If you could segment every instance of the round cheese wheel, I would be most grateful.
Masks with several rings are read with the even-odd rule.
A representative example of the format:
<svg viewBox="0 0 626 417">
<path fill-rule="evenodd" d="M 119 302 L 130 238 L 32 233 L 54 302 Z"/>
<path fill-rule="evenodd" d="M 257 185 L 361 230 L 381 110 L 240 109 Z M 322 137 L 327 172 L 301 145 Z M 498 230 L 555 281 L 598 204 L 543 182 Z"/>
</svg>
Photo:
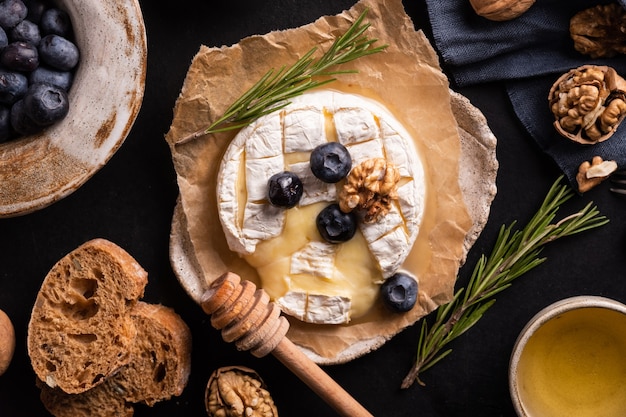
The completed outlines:
<svg viewBox="0 0 626 417">
<path fill-rule="evenodd" d="M 379 285 L 398 270 L 408 255 L 418 234 L 424 211 L 426 190 L 423 166 L 411 136 L 390 111 L 376 101 L 362 96 L 331 90 L 321 90 L 297 96 L 285 107 L 258 119 L 240 131 L 226 150 L 219 169 L 217 191 L 219 217 L 230 249 L 240 254 L 258 271 L 263 287 L 284 312 L 306 322 L 332 324 L 345 323 L 366 313 L 378 297 Z M 390 210 L 377 221 L 370 223 L 359 221 L 356 236 L 344 243 L 330 243 L 324 240 L 317 230 L 315 222 L 318 213 L 330 204 L 336 203 L 345 180 L 335 183 L 325 183 L 314 176 L 310 168 L 310 154 L 318 146 L 333 141 L 339 142 L 349 151 L 352 161 L 352 169 L 364 161 L 373 158 L 383 158 L 397 169 L 400 177 L 397 187 L 398 198 L 393 201 Z M 288 209 L 272 205 L 267 198 L 269 177 L 284 170 L 295 173 L 303 183 L 303 195 L 296 206 Z"/>
</svg>

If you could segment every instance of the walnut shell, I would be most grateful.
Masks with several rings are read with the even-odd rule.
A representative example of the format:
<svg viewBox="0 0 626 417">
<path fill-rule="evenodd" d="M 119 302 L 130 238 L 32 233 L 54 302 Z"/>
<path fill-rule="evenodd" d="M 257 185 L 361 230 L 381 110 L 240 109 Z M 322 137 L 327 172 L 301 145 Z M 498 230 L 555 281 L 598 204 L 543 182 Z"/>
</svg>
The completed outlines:
<svg viewBox="0 0 626 417">
<path fill-rule="evenodd" d="M 610 138 L 626 115 L 626 81 L 613 68 L 606 66 L 585 65 L 569 71 L 558 78 L 551 88 L 548 97 L 549 105 L 555 119 L 554 126 L 558 133 L 563 137 L 582 144 L 595 144 L 606 140 Z"/>
<path fill-rule="evenodd" d="M 592 58 L 613 57 L 619 54 L 626 54 L 626 10 L 620 4 L 614 3 L 603 5 L 598 5 L 579 12 L 572 17 L 570 21 L 570 35 L 574 43 L 574 48 L 579 52 Z"/>
<path fill-rule="evenodd" d="M 207 412 L 210 417 L 278 417 L 278 413 L 272 398 L 260 376 L 252 369 L 240 366 L 231 366 L 217 369 L 210 375 L 205 394 L 205 404 Z"/>
<path fill-rule="evenodd" d="M 13 326 L 11 321 L 4 311 L 0 310 L 0 375 L 2 375 L 8 368 L 11 362 L 15 348 L 15 335 Z"/>
<path fill-rule="evenodd" d="M 525 13 L 535 2 L 535 0 L 470 0 L 470 3 L 476 13 L 481 16 L 494 21 L 504 21 L 513 19 Z"/>
</svg>

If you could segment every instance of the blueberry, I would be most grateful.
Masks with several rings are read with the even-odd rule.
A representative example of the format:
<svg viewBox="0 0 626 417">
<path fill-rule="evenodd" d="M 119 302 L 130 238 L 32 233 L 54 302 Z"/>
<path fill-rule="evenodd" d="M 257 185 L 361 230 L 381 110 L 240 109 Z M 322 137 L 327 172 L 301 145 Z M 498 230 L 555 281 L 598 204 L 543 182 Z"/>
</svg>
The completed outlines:
<svg viewBox="0 0 626 417">
<path fill-rule="evenodd" d="M 42 131 L 43 127 L 36 124 L 33 120 L 29 118 L 25 111 L 23 99 L 22 99 L 15 102 L 11 108 L 10 120 L 11 126 L 14 131 L 21 135 L 28 135 L 36 133 Z"/>
<path fill-rule="evenodd" d="M 357 218 L 353 212 L 345 213 L 341 211 L 338 204 L 331 204 L 323 209 L 318 215 L 316 219 L 317 228 L 321 236 L 327 241 L 331 243 L 338 243 L 350 240 L 356 232 Z"/>
<path fill-rule="evenodd" d="M 26 6 L 28 10 L 26 18 L 27 19 L 34 23 L 39 24 L 41 20 L 42 15 L 48 7 L 45 1 L 39 0 L 22 0 Z"/>
<path fill-rule="evenodd" d="M 418 283 L 414 278 L 407 274 L 402 272 L 398 272 L 386 280 L 381 286 L 381 291 L 383 302 L 391 309 L 396 312 L 406 312 L 412 309 L 417 300 L 418 288 Z"/>
<path fill-rule="evenodd" d="M 2 0 L 0 3 L 0 26 L 6 30 L 11 28 L 15 26 L 27 16 L 27 8 L 22 0 Z"/>
<path fill-rule="evenodd" d="M 23 99 L 24 110 L 30 119 L 40 126 L 48 126 L 62 119 L 67 115 L 69 108 L 69 103 L 67 93 L 62 89 L 54 85 L 43 83 L 37 83 L 30 86 L 26 94 Z"/>
<path fill-rule="evenodd" d="M 268 181 L 268 198 L 271 204 L 281 207 L 288 208 L 294 207 L 299 201 L 303 193 L 303 184 L 297 175 L 291 172 L 285 171 L 280 173 L 272 175 Z"/>
<path fill-rule="evenodd" d="M 317 146 L 312 152 L 310 158 L 310 164 L 311 170 L 316 177 L 327 183 L 336 183 L 346 176 L 350 171 L 352 163 L 350 155 L 348 151 L 344 146 L 337 142 L 329 142 L 325 144 Z"/>
<path fill-rule="evenodd" d="M 63 71 L 67 71 L 73 69 L 77 64 L 79 60 L 79 51 L 76 45 L 67 39 L 58 35 L 45 35 L 41 40 L 38 49 L 41 61 L 46 64 L 56 69 Z"/>
<path fill-rule="evenodd" d="M 30 21 L 25 19 L 12 28 L 9 33 L 12 41 L 22 41 L 27 42 L 37 47 L 41 39 L 39 28 L 36 24 Z"/>
<path fill-rule="evenodd" d="M 10 108 L 6 106 L 0 106 L 0 143 L 7 141 L 13 138 L 14 135 L 10 120 Z"/>
<path fill-rule="evenodd" d="M 30 73 L 28 79 L 29 83 L 33 84 L 42 82 L 58 86 L 68 92 L 73 81 L 73 72 L 69 71 L 60 71 L 40 65 L 40 66 Z"/>
<path fill-rule="evenodd" d="M 10 105 L 25 95 L 28 88 L 28 80 L 26 76 L 20 73 L 7 71 L 0 69 L 0 103 Z"/>
<path fill-rule="evenodd" d="M 44 11 L 41 16 L 40 26 L 41 30 L 44 35 L 53 34 L 65 37 L 70 37 L 72 27 L 70 18 L 67 12 L 64 11 L 57 8 L 51 8 Z"/>
<path fill-rule="evenodd" d="M 1 49 L 7 46 L 9 42 L 8 41 L 8 37 L 5 30 L 4 29 L 0 27 L 0 49 Z"/>
<path fill-rule="evenodd" d="M 39 55 L 36 47 L 26 42 L 19 41 L 11 43 L 4 48 L 0 54 L 0 63 L 6 68 L 10 70 L 28 72 L 34 70 L 39 64 Z"/>
</svg>

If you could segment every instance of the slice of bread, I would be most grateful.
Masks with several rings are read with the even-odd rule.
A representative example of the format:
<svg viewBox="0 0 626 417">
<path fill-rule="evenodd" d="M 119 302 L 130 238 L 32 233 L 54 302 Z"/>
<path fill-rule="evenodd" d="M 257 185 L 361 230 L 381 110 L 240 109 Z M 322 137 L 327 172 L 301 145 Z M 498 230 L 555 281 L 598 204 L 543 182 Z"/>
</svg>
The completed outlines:
<svg viewBox="0 0 626 417">
<path fill-rule="evenodd" d="M 132 346 L 135 341 L 136 330 L 129 312 L 142 296 L 147 282 L 147 273 L 128 253 L 118 246 L 104 239 L 95 239 L 85 243 L 65 256 L 55 264 L 44 279 L 33 308 L 28 328 L 27 348 L 33 368 L 38 378 L 50 387 L 57 387 L 68 393 L 80 393 L 92 388 L 129 362 Z"/>
<path fill-rule="evenodd" d="M 40 399 L 49 413 L 56 417 L 132 417 L 134 413 L 134 409 L 133 404 L 127 402 L 120 395 L 116 395 L 113 384 L 103 383 L 83 393 L 77 394 L 68 394 L 62 391 L 58 388 L 52 388 L 40 381 L 36 381 L 41 389 Z"/>
<path fill-rule="evenodd" d="M 181 317 L 170 308 L 157 304 L 151 304 L 139 302 L 130 313 L 137 329 L 137 336 L 131 354 L 131 362 L 116 374 L 112 381 L 116 387 L 117 392 L 124 392 L 123 396 L 127 401 L 135 403 L 144 403 L 151 406 L 160 401 L 182 394 L 187 382 L 191 369 L 191 332 Z"/>
<path fill-rule="evenodd" d="M 132 403 L 143 403 L 151 406 L 158 402 L 181 394 L 187 383 L 190 371 L 191 343 L 191 333 L 184 321 L 170 308 L 160 305 L 149 304 L 139 301 L 130 313 L 137 330 L 136 342 L 132 346 L 130 362 L 113 375 L 105 379 L 103 383 L 81 394 L 69 394 L 40 383 L 42 401 L 47 410 L 56 417 L 103 417 L 132 416 L 134 411 Z"/>
</svg>

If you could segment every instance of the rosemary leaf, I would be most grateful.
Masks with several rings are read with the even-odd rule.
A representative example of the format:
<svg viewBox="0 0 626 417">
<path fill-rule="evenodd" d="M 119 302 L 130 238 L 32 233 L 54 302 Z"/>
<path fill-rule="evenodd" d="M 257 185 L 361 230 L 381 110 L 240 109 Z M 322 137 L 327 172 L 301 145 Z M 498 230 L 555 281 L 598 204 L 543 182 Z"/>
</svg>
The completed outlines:
<svg viewBox="0 0 626 417">
<path fill-rule="evenodd" d="M 317 59 L 312 58 L 317 50 L 315 46 L 289 67 L 283 67 L 278 70 L 271 69 L 258 81 L 228 108 L 221 117 L 216 120 L 209 126 L 180 139 L 175 144 L 183 144 L 207 134 L 233 130 L 241 128 L 260 117 L 284 107 L 289 104 L 288 100 L 302 94 L 306 91 L 322 86 L 336 80 L 319 78 L 357 72 L 353 70 L 333 69 L 337 66 L 359 58 L 383 51 L 388 45 L 374 46 L 378 39 L 370 39 L 365 36 L 365 31 L 370 27 L 370 23 L 362 23 L 369 9 L 365 9 L 346 31 L 343 35 L 335 39 L 331 47 Z"/>
<path fill-rule="evenodd" d="M 441 352 L 448 344 L 475 325 L 496 300 L 493 297 L 511 286 L 513 281 L 544 262 L 546 258 L 539 258 L 542 249 L 547 243 L 605 225 L 608 221 L 593 204 L 589 203 L 581 210 L 553 223 L 560 206 L 574 196 L 572 189 L 562 182 L 562 175 L 553 184 L 540 207 L 524 228 L 514 231 L 515 222 L 500 229 L 490 256 L 482 255 L 475 266 L 467 287 L 458 290 L 451 301 L 439 307 L 433 324 L 429 326 L 425 317 L 421 326 L 415 362 L 401 384 L 401 388 L 409 388 L 415 381 L 424 386 L 420 374 L 440 361 L 450 353 L 451 349 Z"/>
</svg>

